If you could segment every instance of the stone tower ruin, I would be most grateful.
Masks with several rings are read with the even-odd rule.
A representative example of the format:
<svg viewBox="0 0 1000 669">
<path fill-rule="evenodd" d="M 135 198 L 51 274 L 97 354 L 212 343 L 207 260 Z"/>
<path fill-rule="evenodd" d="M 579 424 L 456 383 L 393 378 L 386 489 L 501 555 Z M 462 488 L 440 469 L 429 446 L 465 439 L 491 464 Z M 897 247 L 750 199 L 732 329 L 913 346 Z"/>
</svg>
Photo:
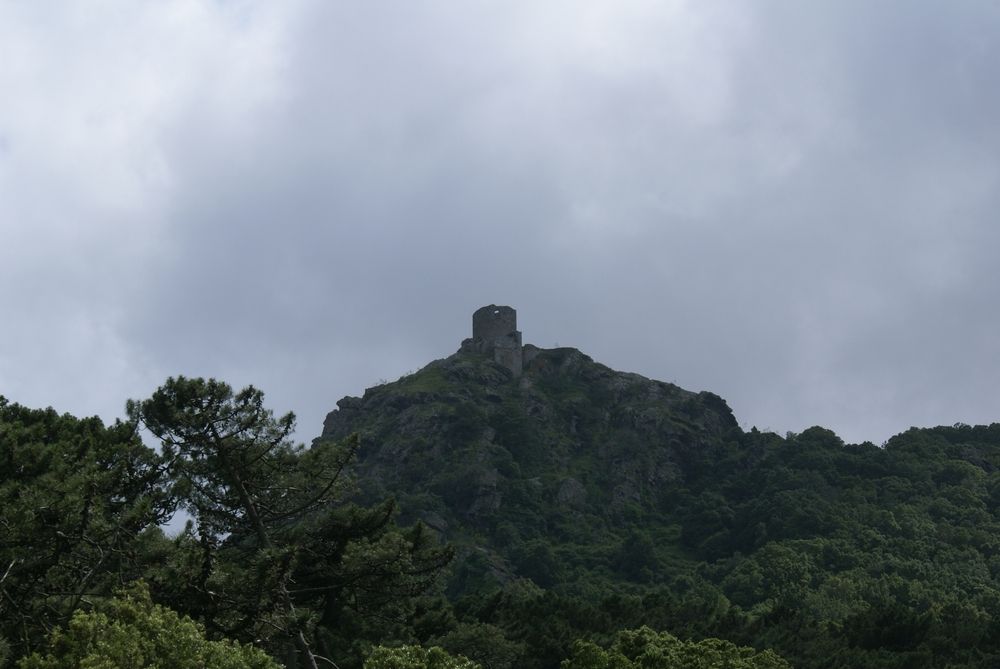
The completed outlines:
<svg viewBox="0 0 1000 669">
<path fill-rule="evenodd" d="M 461 351 L 492 354 L 494 361 L 510 370 L 516 377 L 520 376 L 523 366 L 522 342 L 521 333 L 516 328 L 516 311 L 508 306 L 499 306 L 490 304 L 475 311 L 473 315 L 473 327 L 472 338 L 462 341 Z"/>
</svg>

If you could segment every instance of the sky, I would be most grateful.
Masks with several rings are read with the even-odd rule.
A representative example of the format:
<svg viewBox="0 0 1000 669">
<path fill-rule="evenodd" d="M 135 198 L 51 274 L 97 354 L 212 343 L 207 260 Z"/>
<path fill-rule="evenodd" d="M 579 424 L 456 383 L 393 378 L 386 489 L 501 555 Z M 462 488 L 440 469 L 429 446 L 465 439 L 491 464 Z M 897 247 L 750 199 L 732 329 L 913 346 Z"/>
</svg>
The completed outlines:
<svg viewBox="0 0 1000 669">
<path fill-rule="evenodd" d="M 991 1 L 847 0 L 725 2 L 714 0 L 397 1 L 115 0 L 58 4 L 0 0 L 0 393 L 21 404 L 113 420 L 173 375 L 213 377 L 263 389 L 272 410 L 298 414 L 298 440 L 311 442 L 337 400 L 451 354 L 471 332 L 471 313 L 484 304 L 512 305 L 526 344 L 577 347 L 602 364 L 724 397 L 742 426 L 783 433 L 822 424 L 850 442 L 881 442 L 911 426 L 998 422 L 1000 362 L 1000 4 Z"/>
</svg>

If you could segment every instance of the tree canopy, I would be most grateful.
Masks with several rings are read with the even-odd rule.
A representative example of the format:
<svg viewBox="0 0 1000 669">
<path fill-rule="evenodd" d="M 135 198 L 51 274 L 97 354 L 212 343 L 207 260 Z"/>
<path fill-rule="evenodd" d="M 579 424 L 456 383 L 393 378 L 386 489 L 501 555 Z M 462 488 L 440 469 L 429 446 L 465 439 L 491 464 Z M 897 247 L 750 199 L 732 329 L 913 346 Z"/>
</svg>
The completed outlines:
<svg viewBox="0 0 1000 669">
<path fill-rule="evenodd" d="M 574 644 L 572 656 L 561 664 L 562 669 L 716 669 L 722 667 L 729 669 L 792 669 L 787 662 L 770 650 L 760 651 L 747 647 L 739 647 L 727 641 L 714 638 L 705 639 L 697 642 L 681 640 L 666 632 L 658 633 L 646 626 L 635 630 L 625 630 L 618 633 L 609 649 L 604 649 L 590 641 L 579 641 Z"/>
<path fill-rule="evenodd" d="M 252 387 L 236 392 L 221 381 L 172 377 L 147 400 L 128 402 L 129 422 L 106 427 L 97 419 L 79 419 L 49 410 L 30 410 L 0 398 L 0 656 L 23 657 L 42 646 L 57 627 L 65 641 L 74 615 L 88 615 L 119 586 L 145 577 L 154 601 L 199 621 L 208 638 L 251 642 L 290 665 L 314 666 L 329 658 L 346 666 L 360 666 L 361 652 L 385 638 L 415 641 L 409 627 L 417 602 L 433 585 L 453 554 L 422 527 L 397 528 L 392 500 L 366 507 L 353 502 L 354 487 L 348 469 L 358 447 L 358 438 L 320 441 L 309 448 L 291 443 L 294 415 L 275 416 L 264 405 L 263 393 Z M 167 538 L 160 528 L 180 508 L 191 518 L 179 535 Z M 138 430 L 147 429 L 159 442 L 159 452 L 142 444 Z M 98 618 L 82 618 L 92 628 Z"/>
<path fill-rule="evenodd" d="M 129 425 L 118 423 L 107 428 L 97 418 L 79 419 L 53 411 L 28 409 L 0 398 L 0 638 L 6 638 L 17 656 L 37 644 L 48 630 L 65 623 L 90 594 L 102 593 L 143 573 L 142 548 L 172 514 L 174 505 L 167 491 L 162 461 L 152 449 L 145 447 Z"/>
<path fill-rule="evenodd" d="M 145 586 L 140 582 L 120 592 L 118 596 L 94 610 L 75 612 L 65 629 L 57 628 L 50 634 L 45 649 L 19 660 L 18 669 L 63 669 L 67 667 L 86 667 L 90 669 L 139 669 L 149 667 L 160 669 L 188 669 L 195 666 L 204 669 L 279 669 L 280 665 L 260 649 L 226 640 L 207 640 L 202 627 L 189 618 L 152 602 Z"/>
<path fill-rule="evenodd" d="M 215 631 L 236 639 L 252 639 L 285 656 L 284 645 L 294 644 L 298 663 L 314 668 L 318 658 L 342 652 L 332 631 L 345 616 L 396 615 L 406 608 L 406 602 L 426 590 L 452 555 L 448 549 L 436 546 L 419 526 L 403 533 L 392 524 L 394 505 L 390 502 L 364 509 L 348 500 L 353 490 L 346 468 L 358 449 L 356 435 L 338 443 L 322 440 L 309 449 L 289 441 L 295 422 L 291 413 L 276 418 L 263 404 L 264 394 L 252 386 L 236 392 L 222 381 L 172 377 L 147 400 L 128 402 L 128 416 L 159 439 L 173 495 L 194 520 L 175 545 L 202 566 L 198 571 L 176 569 L 156 582 L 177 600 L 185 603 Z"/>
<path fill-rule="evenodd" d="M 351 434 L 330 434 L 307 447 L 292 442 L 293 415 L 274 416 L 255 387 L 236 392 L 222 381 L 176 377 L 128 407 L 129 421 L 111 425 L 0 401 L 0 667 L 36 653 L 34 662 L 48 661 L 52 638 L 71 639 L 75 624 L 94 633 L 119 587 L 143 578 L 153 604 L 192 620 L 205 640 L 251 644 L 288 667 L 326 665 L 360 669 L 363 662 L 474 663 L 485 669 L 662 666 L 666 663 L 855 668 L 996 667 L 1000 661 L 1000 425 L 912 429 L 883 445 L 847 444 L 822 427 L 783 436 L 732 426 L 718 398 L 603 370 L 570 351 L 539 355 L 531 384 L 511 384 L 485 360 L 457 359 L 342 403 L 365 442 Z M 179 508 L 191 519 L 176 536 L 166 536 L 160 527 Z M 146 428 L 159 448 L 142 444 Z"/>
</svg>

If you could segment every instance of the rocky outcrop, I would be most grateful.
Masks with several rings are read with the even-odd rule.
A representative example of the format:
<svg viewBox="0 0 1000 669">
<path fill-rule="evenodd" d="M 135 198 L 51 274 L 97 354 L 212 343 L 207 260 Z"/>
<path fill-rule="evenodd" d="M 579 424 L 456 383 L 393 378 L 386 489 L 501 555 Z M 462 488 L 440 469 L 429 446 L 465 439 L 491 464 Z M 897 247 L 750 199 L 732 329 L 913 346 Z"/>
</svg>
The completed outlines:
<svg viewBox="0 0 1000 669">
<path fill-rule="evenodd" d="M 430 517 L 443 534 L 450 535 L 469 527 L 491 532 L 508 515 L 554 511 L 588 513 L 610 518 L 628 508 L 660 509 L 670 504 L 671 491 L 709 467 L 714 447 L 738 426 L 726 402 L 711 393 L 693 393 L 671 384 L 609 369 L 574 348 L 532 349 L 519 380 L 490 354 L 465 350 L 391 383 L 368 389 L 362 397 L 344 397 L 326 419 L 322 438 L 340 439 L 356 431 L 362 439 L 358 465 L 360 489 L 373 499 L 389 494 L 398 497 L 405 518 Z"/>
</svg>

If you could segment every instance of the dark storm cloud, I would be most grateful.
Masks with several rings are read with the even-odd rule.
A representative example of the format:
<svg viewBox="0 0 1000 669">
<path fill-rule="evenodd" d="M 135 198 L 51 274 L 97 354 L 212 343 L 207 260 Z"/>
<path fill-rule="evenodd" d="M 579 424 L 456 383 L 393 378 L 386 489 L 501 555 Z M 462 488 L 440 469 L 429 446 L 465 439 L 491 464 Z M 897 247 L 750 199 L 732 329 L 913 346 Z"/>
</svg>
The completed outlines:
<svg viewBox="0 0 1000 669">
<path fill-rule="evenodd" d="M 422 2 L 375 6 L 302 2 L 275 9 L 264 6 L 167 5 L 131 18 L 141 35 L 123 45 L 114 30 L 85 39 L 75 18 L 43 28 L 20 16 L 47 45 L 67 42 L 97 55 L 132 47 L 144 57 L 113 61 L 114 87 L 101 86 L 80 101 L 57 75 L 19 110 L 0 110 L 0 192 L 3 233 L 27 253 L 0 250 L 5 276 L 29 287 L 10 309 L 26 323 L 4 335 L 0 391 L 16 399 L 115 416 L 126 397 L 148 392 L 169 373 L 212 375 L 265 388 L 277 409 L 300 412 L 300 437 L 309 440 L 337 399 L 451 353 L 468 333 L 470 313 L 484 303 L 516 306 L 526 342 L 573 345 L 612 366 L 718 393 L 730 401 L 742 423 L 784 431 L 823 423 L 850 440 L 881 440 L 911 424 L 994 421 L 998 412 L 989 388 L 999 369 L 995 299 L 1000 99 L 991 81 L 1000 50 L 998 10 L 985 3 L 561 3 L 526 5 Z M 86 404 L 44 393 L 62 376 L 97 379 L 104 399 Z M 32 115 L 54 91 L 70 111 L 54 118 L 57 139 L 46 143 Z M 28 39 L 7 48 L 50 54 L 54 74 L 67 55 Z M 73 75 L 95 78 L 112 61 L 96 55 Z M 28 77 L 0 64 L 0 81 L 30 88 Z M 79 117 L 114 120 L 89 126 L 96 140 L 75 130 Z M 72 141 L 82 141 L 87 166 L 67 159 Z M 54 246 L 26 226 L 40 217 Z M 59 316 L 39 314 L 38 303 L 56 305 Z M 141 49 L 146 42 L 168 44 L 166 53 Z"/>
</svg>

